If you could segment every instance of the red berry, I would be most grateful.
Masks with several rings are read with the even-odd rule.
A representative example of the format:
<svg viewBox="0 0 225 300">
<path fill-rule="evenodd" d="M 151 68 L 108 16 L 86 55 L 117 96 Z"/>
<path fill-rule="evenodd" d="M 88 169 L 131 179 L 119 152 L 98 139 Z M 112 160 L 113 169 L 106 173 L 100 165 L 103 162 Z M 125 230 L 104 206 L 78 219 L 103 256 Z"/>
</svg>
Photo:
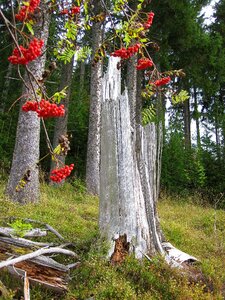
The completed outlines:
<svg viewBox="0 0 225 300">
<path fill-rule="evenodd" d="M 135 67 L 139 70 L 142 70 L 148 68 L 148 67 L 152 67 L 153 65 L 152 59 L 151 61 L 149 58 L 144 57 L 138 60 L 138 65 Z"/>
<path fill-rule="evenodd" d="M 169 83 L 171 80 L 170 76 L 166 77 L 165 77 L 155 81 L 155 82 L 152 83 L 157 86 L 161 86 Z"/>
<path fill-rule="evenodd" d="M 74 165 L 74 164 L 69 165 L 71 166 L 65 165 L 63 168 L 57 169 L 52 170 L 51 174 L 50 179 L 55 182 L 60 182 L 71 174 L 72 169 L 73 171 Z"/>
<path fill-rule="evenodd" d="M 44 41 L 40 39 L 41 40 L 39 40 L 35 38 L 29 43 L 28 48 L 24 48 L 23 46 L 19 46 L 20 50 L 20 52 L 16 47 L 13 51 L 12 56 L 11 56 L 7 59 L 13 64 L 26 64 L 35 59 L 41 55 L 41 48 L 43 47 L 44 43 Z"/>
<path fill-rule="evenodd" d="M 26 19 L 30 19 L 30 15 L 34 13 L 35 9 L 39 6 L 40 2 L 40 0 L 32 0 L 28 1 L 26 6 L 22 6 L 18 13 L 18 14 L 15 15 L 15 18 L 20 21 L 26 21 Z"/>
</svg>

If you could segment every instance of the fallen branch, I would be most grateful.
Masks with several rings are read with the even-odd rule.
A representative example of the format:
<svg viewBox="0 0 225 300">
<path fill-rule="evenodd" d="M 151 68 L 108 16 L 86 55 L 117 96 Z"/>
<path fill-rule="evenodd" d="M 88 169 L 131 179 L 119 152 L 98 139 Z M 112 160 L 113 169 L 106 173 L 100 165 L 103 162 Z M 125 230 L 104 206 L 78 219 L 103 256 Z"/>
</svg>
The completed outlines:
<svg viewBox="0 0 225 300">
<path fill-rule="evenodd" d="M 53 247 L 51 248 L 43 248 L 28 254 L 23 255 L 19 257 L 11 259 L 6 261 L 0 262 L 0 269 L 4 267 L 10 266 L 23 261 L 32 259 L 41 255 L 53 253 L 58 253 L 68 255 L 75 257 L 78 257 L 76 253 L 72 251 L 64 249 L 57 247 Z"/>
<path fill-rule="evenodd" d="M 64 240 L 64 237 L 56 230 L 51 226 L 49 224 L 36 220 L 28 218 L 22 218 L 21 220 L 25 222 L 31 223 L 35 223 L 43 226 L 48 230 L 57 236 L 59 239 Z M 11 222 L 12 220 L 16 220 L 18 218 L 14 217 L 10 217 Z"/>
<path fill-rule="evenodd" d="M 42 237 L 47 235 L 47 231 L 46 230 L 42 230 L 39 228 L 34 228 L 36 229 L 32 229 L 24 233 L 23 237 Z M 11 237 L 12 235 L 16 236 L 17 234 L 16 230 L 12 228 L 8 227 L 0 227 L 0 235 L 7 236 L 7 237 Z"/>
<path fill-rule="evenodd" d="M 49 246 L 47 247 L 54 246 L 54 243 L 50 243 L 36 242 L 22 238 L 18 238 L 12 237 L 14 238 L 6 237 L 1 237 L 0 235 L 0 241 L 4 242 L 5 243 L 15 245 L 21 247 L 30 247 L 34 246 L 43 247 Z"/>
<path fill-rule="evenodd" d="M 25 219 L 23 220 L 31 223 L 35 223 L 45 226 L 46 230 L 47 229 L 58 237 L 59 239 L 64 240 L 63 236 L 58 232 L 51 226 L 48 224 L 42 222 L 27 218 L 28 219 Z"/>
</svg>

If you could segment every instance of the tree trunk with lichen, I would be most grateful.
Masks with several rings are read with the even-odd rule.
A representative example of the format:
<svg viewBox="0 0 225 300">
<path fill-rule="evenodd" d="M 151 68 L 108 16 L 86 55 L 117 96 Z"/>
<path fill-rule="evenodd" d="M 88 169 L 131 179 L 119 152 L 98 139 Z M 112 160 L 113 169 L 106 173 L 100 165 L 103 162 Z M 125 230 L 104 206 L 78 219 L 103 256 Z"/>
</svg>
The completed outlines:
<svg viewBox="0 0 225 300">
<path fill-rule="evenodd" d="M 35 98 L 34 92 L 39 88 L 36 81 L 42 78 L 42 74 L 44 70 L 46 57 L 45 47 L 47 43 L 50 18 L 49 13 L 48 6 L 45 1 L 41 1 L 41 9 L 37 17 L 37 22 L 34 28 L 34 34 L 36 38 L 43 39 L 45 45 L 42 49 L 43 54 L 35 60 L 28 64 L 28 66 L 34 76 L 34 79 L 30 73 L 26 72 L 24 80 L 25 82 L 23 89 L 23 98 L 21 99 L 20 108 L 15 145 L 9 179 L 6 192 L 10 199 L 21 203 L 28 202 L 36 202 L 39 198 L 39 172 L 37 164 L 39 159 L 40 120 L 35 112 L 23 112 L 21 109 L 22 105 L 27 101 Z"/>
<path fill-rule="evenodd" d="M 92 27 L 92 47 L 93 53 L 91 71 L 90 104 L 89 120 L 88 141 L 87 150 L 86 173 L 86 179 L 87 191 L 92 194 L 99 195 L 99 175 L 100 153 L 100 131 L 101 109 L 101 97 L 102 73 L 103 65 L 102 60 L 94 61 L 94 57 L 102 43 L 103 32 L 103 28 L 102 22 L 96 21 Z M 101 5 L 100 1 L 93 1 L 94 7 L 94 14 L 96 15 L 101 12 Z"/>
<path fill-rule="evenodd" d="M 156 198 L 158 194 L 158 190 L 157 177 L 158 167 L 156 162 L 158 158 L 157 150 L 158 146 L 157 126 L 154 124 L 150 124 L 144 127 L 131 122 L 134 120 L 134 109 L 129 107 L 133 100 L 129 98 L 127 88 L 121 95 L 121 74 L 117 67 L 119 59 L 110 57 L 108 71 L 103 80 L 103 91 L 101 135 L 100 202 L 100 216 L 99 221 L 101 234 L 111 243 L 109 254 L 114 263 L 119 262 L 127 252 L 133 252 L 139 258 L 146 254 L 164 253 L 158 222 L 156 210 Z M 137 137 L 139 140 L 139 152 L 136 151 Z"/>
</svg>

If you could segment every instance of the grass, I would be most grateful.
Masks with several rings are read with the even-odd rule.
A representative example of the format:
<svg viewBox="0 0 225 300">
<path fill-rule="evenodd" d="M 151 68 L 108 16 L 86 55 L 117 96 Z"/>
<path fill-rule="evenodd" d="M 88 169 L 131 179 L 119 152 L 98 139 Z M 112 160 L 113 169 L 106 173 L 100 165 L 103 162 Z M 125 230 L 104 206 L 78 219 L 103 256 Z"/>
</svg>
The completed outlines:
<svg viewBox="0 0 225 300">
<path fill-rule="evenodd" d="M 171 270 L 160 257 L 155 257 L 151 263 L 146 260 L 141 263 L 130 256 L 122 266 L 112 267 L 105 258 L 107 246 L 99 242 L 98 235 L 98 198 L 86 195 L 82 186 L 78 191 L 76 186 L 66 184 L 62 187 L 53 187 L 42 184 L 41 201 L 37 204 L 29 204 L 22 206 L 8 201 L 3 195 L 4 183 L 0 187 L 0 223 L 5 222 L 5 217 L 32 218 L 50 224 L 69 241 L 73 242 L 76 246 L 76 251 L 80 256 L 82 262 L 81 267 L 71 272 L 71 280 L 68 294 L 64 296 L 55 296 L 51 293 L 35 286 L 31 291 L 31 296 L 33 300 L 63 299 L 67 300 L 88 299 L 94 295 L 94 299 L 119 299 L 123 300 L 130 299 L 154 300 L 158 299 L 173 300 L 200 299 L 204 300 L 211 299 L 219 300 L 223 298 L 221 291 L 225 282 L 225 212 L 221 210 L 215 210 L 209 207 L 198 205 L 187 199 L 173 199 L 165 196 L 158 204 L 162 228 L 168 241 L 182 250 L 198 258 L 201 262 L 202 271 L 215 288 L 213 292 L 207 292 L 201 284 L 192 284 L 176 270 Z M 5 285 L 14 291 L 19 284 L 6 274 L 2 274 L 0 278 Z"/>
</svg>

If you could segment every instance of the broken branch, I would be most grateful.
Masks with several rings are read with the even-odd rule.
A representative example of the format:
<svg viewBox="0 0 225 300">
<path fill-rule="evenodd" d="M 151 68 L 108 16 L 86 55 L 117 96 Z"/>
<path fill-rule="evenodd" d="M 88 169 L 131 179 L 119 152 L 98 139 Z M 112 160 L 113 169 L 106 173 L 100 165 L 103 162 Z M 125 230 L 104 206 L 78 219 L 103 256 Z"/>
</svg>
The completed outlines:
<svg viewBox="0 0 225 300">
<path fill-rule="evenodd" d="M 57 247 L 54 247 L 50 248 L 44 248 L 40 249 L 28 254 L 23 255 L 19 257 L 11 259 L 6 261 L 0 262 L 0 269 L 4 267 L 5 267 L 27 260 L 32 259 L 41 255 L 52 253 L 58 253 L 68 255 L 75 257 L 78 257 L 76 253 L 72 251 L 64 249 Z"/>
</svg>

